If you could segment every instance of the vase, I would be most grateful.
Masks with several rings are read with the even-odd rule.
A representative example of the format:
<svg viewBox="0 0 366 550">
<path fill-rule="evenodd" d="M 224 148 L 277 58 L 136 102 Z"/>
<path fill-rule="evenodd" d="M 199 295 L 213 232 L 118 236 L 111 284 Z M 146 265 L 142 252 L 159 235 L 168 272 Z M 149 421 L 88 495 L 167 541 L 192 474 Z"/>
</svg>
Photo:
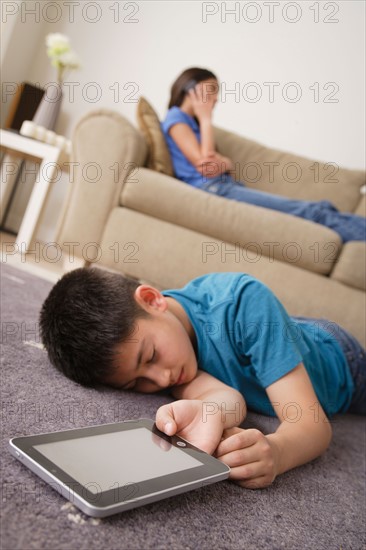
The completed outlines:
<svg viewBox="0 0 366 550">
<path fill-rule="evenodd" d="M 58 83 L 50 83 L 45 91 L 33 118 L 33 121 L 36 125 L 41 126 L 49 130 L 54 130 L 61 106 L 63 94 L 62 89 L 62 85 Z"/>
</svg>

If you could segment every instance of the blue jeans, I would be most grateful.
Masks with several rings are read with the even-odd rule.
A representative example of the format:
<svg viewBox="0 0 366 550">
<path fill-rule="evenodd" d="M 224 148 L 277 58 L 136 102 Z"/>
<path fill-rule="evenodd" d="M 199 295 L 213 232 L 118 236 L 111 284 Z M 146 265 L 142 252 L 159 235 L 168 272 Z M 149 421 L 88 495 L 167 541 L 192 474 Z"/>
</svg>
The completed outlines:
<svg viewBox="0 0 366 550">
<path fill-rule="evenodd" d="M 347 412 L 362 415 L 366 415 L 366 352 L 354 336 L 353 336 L 344 329 L 335 323 L 322 319 L 318 319 L 299 317 L 291 317 L 298 322 L 313 322 L 317 325 L 333 335 L 342 349 L 347 361 L 355 386 L 350 406 Z"/>
<path fill-rule="evenodd" d="M 366 218 L 352 214 L 339 212 L 329 201 L 318 201 L 314 202 L 308 201 L 290 199 L 285 197 L 251 189 L 246 187 L 242 184 L 234 181 L 229 174 L 224 174 L 207 180 L 201 188 L 206 191 L 229 199 L 247 203 L 278 211 L 300 217 L 325 226 L 333 230 L 339 234 L 343 242 L 352 241 L 366 241 Z"/>
</svg>

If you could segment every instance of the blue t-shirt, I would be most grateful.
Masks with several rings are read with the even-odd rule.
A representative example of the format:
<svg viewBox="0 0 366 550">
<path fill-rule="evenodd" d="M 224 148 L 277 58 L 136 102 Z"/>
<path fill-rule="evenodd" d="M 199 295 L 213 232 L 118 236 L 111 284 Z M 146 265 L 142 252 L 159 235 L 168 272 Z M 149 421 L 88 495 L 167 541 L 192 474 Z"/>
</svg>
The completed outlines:
<svg viewBox="0 0 366 550">
<path fill-rule="evenodd" d="M 354 388 L 354 383 L 343 350 L 333 335 L 312 321 L 301 322 L 290 316 L 269 288 L 249 275 L 240 273 L 213 273 L 193 280 L 181 289 L 167 290 L 162 293 L 177 300 L 184 308 L 194 329 L 197 339 L 197 355 L 198 367 L 242 393 L 249 409 L 275 417 L 275 412 L 264 389 L 292 370 L 302 361 L 308 373 L 319 401 L 328 417 L 338 412 L 345 412 L 350 405 Z M 289 394 L 289 403 L 293 402 Z"/>
<path fill-rule="evenodd" d="M 174 106 L 168 110 L 165 120 L 161 123 L 161 127 L 166 140 L 171 157 L 175 175 L 179 179 L 196 187 L 200 187 L 208 181 L 202 174 L 198 172 L 194 166 L 185 156 L 168 133 L 171 127 L 178 123 L 185 123 L 192 129 L 199 143 L 201 142 L 200 129 L 198 124 L 195 119 L 184 112 L 178 107 Z"/>
</svg>

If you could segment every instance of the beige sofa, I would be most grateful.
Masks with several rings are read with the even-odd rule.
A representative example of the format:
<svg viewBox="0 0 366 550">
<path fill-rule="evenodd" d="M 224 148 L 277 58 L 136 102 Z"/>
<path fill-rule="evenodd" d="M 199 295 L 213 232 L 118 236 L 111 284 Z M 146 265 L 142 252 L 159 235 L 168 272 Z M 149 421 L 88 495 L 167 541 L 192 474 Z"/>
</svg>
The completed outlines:
<svg viewBox="0 0 366 550">
<path fill-rule="evenodd" d="M 60 218 L 57 241 L 67 254 L 71 251 L 84 261 L 98 264 L 150 283 L 161 289 L 179 287 L 193 278 L 206 273 L 218 271 L 246 272 L 256 277 L 269 286 L 283 303 L 290 314 L 324 318 L 337 322 L 352 333 L 365 345 L 365 242 L 350 242 L 343 246 L 336 232 L 320 225 L 285 214 L 221 198 L 194 188 L 169 176 L 147 168 L 148 148 L 146 140 L 134 126 L 118 113 L 107 110 L 99 110 L 84 116 L 77 125 L 73 137 L 74 178 L 70 183 L 64 210 Z M 233 160 L 237 177 L 251 187 L 295 198 L 314 200 L 329 199 L 341 210 L 365 215 L 365 195 L 360 192 L 365 183 L 365 172 L 338 168 L 332 163 L 326 164 L 269 148 L 216 127 L 215 137 L 218 150 Z M 72 256 L 70 266 L 76 265 Z"/>
</svg>

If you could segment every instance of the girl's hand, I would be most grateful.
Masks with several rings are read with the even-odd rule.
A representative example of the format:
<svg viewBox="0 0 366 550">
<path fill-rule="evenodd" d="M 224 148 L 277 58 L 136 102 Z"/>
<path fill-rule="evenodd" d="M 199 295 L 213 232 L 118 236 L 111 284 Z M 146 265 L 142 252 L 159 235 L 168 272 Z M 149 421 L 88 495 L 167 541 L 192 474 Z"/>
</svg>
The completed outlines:
<svg viewBox="0 0 366 550">
<path fill-rule="evenodd" d="M 232 162 L 230 158 L 224 156 L 219 154 L 220 153 L 215 153 L 216 158 L 218 162 L 225 166 L 225 171 L 229 171 L 233 169 L 234 167 Z"/>
<path fill-rule="evenodd" d="M 213 109 L 216 102 L 215 95 L 211 93 L 206 84 L 204 82 L 196 84 L 196 86 L 188 91 L 189 97 L 191 98 L 194 114 L 198 119 L 201 123 L 204 120 L 211 120 L 212 114 Z"/>
<path fill-rule="evenodd" d="M 233 167 L 232 161 L 228 158 L 223 156 L 216 152 L 211 152 L 208 156 L 201 158 L 195 166 L 198 171 L 204 176 L 208 178 L 212 178 L 223 173 L 231 171 Z"/>
<path fill-rule="evenodd" d="M 222 164 L 217 157 L 215 153 L 211 153 L 205 157 L 202 157 L 195 166 L 195 167 L 204 177 L 208 178 L 212 178 L 223 173 L 224 170 Z"/>
<path fill-rule="evenodd" d="M 267 438 L 263 433 L 256 429 L 242 429 L 234 427 L 224 431 L 223 435 L 224 439 L 220 443 L 215 451 L 214 456 L 226 464 L 231 468 L 230 478 L 243 487 L 250 489 L 262 488 L 270 485 L 276 477 L 278 470 L 279 451 L 272 440 Z"/>
<path fill-rule="evenodd" d="M 212 454 L 220 441 L 223 431 L 223 426 L 221 418 L 221 411 L 216 414 L 208 415 L 203 415 L 203 407 L 204 403 L 200 400 L 183 399 L 170 403 L 159 408 L 156 414 L 156 424 L 159 429 L 170 436 L 176 434 L 207 453 Z"/>
</svg>

